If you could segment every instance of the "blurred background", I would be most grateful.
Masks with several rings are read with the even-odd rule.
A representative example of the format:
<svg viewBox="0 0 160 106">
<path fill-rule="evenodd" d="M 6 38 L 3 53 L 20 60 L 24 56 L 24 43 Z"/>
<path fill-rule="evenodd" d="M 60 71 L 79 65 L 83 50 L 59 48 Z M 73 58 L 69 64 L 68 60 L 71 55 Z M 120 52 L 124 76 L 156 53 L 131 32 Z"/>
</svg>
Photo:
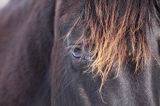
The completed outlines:
<svg viewBox="0 0 160 106">
<path fill-rule="evenodd" d="M 10 0 L 0 0 L 0 9 L 4 8 L 6 6 Z"/>
</svg>

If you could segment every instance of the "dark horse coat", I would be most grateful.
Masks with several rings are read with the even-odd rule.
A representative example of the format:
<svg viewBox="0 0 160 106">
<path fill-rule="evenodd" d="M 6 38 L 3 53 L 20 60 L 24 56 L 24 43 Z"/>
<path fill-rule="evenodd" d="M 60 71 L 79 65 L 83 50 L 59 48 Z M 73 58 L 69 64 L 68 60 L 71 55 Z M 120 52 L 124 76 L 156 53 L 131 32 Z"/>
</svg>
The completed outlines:
<svg viewBox="0 0 160 106">
<path fill-rule="evenodd" d="M 88 63 L 87 59 L 82 62 L 78 60 L 81 55 L 79 47 L 76 51 L 74 47 L 68 52 L 67 48 L 74 45 L 82 32 L 82 28 L 81 23 L 79 26 L 75 25 L 79 22 L 76 21 L 79 17 L 83 19 L 85 16 L 80 17 L 83 11 L 86 0 L 31 0 L 11 0 L 9 4 L 4 9 L 0 10 L 0 106 L 160 106 L 160 71 L 159 48 L 159 38 L 160 32 L 158 24 L 160 13 L 160 2 L 157 0 L 151 0 L 148 4 L 152 4 L 150 9 L 155 9 L 150 13 L 155 15 L 151 15 L 151 18 L 155 18 L 151 33 L 147 31 L 151 36 L 148 40 L 148 44 L 151 49 L 152 56 L 149 60 L 144 68 L 137 73 L 134 72 L 135 66 L 130 62 L 120 71 L 118 75 L 114 73 L 114 70 L 109 74 L 101 92 L 98 92 L 101 82 L 100 76 L 93 77 L 92 73 L 84 73 L 86 67 L 83 67 Z M 146 1 L 144 0 L 121 0 L 126 1 Z M 88 57 L 87 51 L 84 54 L 84 58 Z M 94 6 L 97 0 L 88 0 L 93 2 Z M 113 1 L 111 0 L 99 0 L 104 2 L 106 1 Z"/>
</svg>

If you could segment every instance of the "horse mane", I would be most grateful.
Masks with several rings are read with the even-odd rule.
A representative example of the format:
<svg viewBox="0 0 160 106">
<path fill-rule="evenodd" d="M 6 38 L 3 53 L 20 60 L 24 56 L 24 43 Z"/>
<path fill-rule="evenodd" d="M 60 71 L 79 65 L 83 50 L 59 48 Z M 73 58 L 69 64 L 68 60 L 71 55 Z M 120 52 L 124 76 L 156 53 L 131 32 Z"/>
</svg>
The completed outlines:
<svg viewBox="0 0 160 106">
<path fill-rule="evenodd" d="M 159 9 L 159 7 L 157 6 L 158 9 L 155 9 L 155 5 L 158 5 L 158 2 L 159 1 L 151 0 L 86 0 L 81 21 L 83 22 L 84 27 L 84 31 L 81 37 L 80 36 L 80 41 L 84 42 L 84 44 L 88 46 L 92 55 L 91 56 L 91 63 L 88 65 L 90 72 L 96 73 L 94 74 L 101 76 L 101 81 L 102 79 L 100 90 L 104 84 L 109 72 L 114 68 L 115 69 L 117 74 L 118 74 L 121 69 L 129 62 L 133 64 L 135 68 L 135 72 L 138 72 L 138 70 L 143 70 L 143 69 L 145 65 L 149 61 L 151 54 L 149 46 L 147 39 L 147 28 L 151 29 L 153 19 L 157 13 L 155 11 Z"/>
</svg>

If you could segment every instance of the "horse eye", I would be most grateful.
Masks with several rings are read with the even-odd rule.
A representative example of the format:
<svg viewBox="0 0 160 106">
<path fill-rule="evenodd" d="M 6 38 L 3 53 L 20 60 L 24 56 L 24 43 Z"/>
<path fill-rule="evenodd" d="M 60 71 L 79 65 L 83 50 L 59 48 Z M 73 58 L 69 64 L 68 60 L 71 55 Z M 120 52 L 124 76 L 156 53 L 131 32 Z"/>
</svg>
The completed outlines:
<svg viewBox="0 0 160 106">
<path fill-rule="evenodd" d="M 73 57 L 77 58 L 81 58 L 83 56 L 82 49 L 81 47 L 74 47 L 71 52 L 72 52 Z"/>
</svg>

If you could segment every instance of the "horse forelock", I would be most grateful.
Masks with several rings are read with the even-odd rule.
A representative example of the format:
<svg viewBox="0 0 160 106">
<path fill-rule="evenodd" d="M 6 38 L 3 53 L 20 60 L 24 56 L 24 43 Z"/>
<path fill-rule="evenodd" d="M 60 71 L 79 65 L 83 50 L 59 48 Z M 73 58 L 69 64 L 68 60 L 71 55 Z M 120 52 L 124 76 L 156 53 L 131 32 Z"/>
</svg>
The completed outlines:
<svg viewBox="0 0 160 106">
<path fill-rule="evenodd" d="M 152 0 L 126 0 L 128 1 L 122 0 L 86 0 L 81 20 L 84 26 L 83 29 L 83 33 L 78 41 L 82 42 L 88 46 L 90 50 L 91 54 L 91 61 L 89 65 L 88 64 L 89 71 L 101 76 L 102 82 L 100 89 L 100 91 L 103 85 L 108 75 L 108 74 L 113 68 L 115 69 L 117 73 L 122 69 L 127 62 L 131 61 L 135 66 L 135 73 L 139 70 L 143 70 L 143 68 L 147 63 L 149 60 L 151 55 L 149 45 L 147 40 L 147 36 L 146 32 L 151 26 L 152 16 L 154 19 L 154 10 L 154 1 Z"/>
<path fill-rule="evenodd" d="M 143 70 L 145 65 L 150 61 L 151 53 L 147 37 L 150 36 L 147 31 L 152 29 L 152 21 L 156 18 L 155 5 L 156 4 L 155 0 L 98 0 L 85 0 L 81 9 L 81 14 L 72 16 L 75 17 L 79 17 L 71 24 L 73 25 L 70 29 L 67 34 L 65 32 L 65 39 L 69 37 L 76 26 L 81 26 L 82 30 L 82 34 L 77 41 L 78 44 L 80 42 L 90 48 L 91 60 L 89 65 L 88 63 L 88 71 L 97 75 L 101 77 L 102 82 L 100 88 L 100 92 L 106 80 L 108 75 L 112 70 L 116 71 L 117 75 L 124 66 L 129 62 L 133 64 L 135 68 L 135 72 L 140 72 L 138 71 Z"/>
</svg>

